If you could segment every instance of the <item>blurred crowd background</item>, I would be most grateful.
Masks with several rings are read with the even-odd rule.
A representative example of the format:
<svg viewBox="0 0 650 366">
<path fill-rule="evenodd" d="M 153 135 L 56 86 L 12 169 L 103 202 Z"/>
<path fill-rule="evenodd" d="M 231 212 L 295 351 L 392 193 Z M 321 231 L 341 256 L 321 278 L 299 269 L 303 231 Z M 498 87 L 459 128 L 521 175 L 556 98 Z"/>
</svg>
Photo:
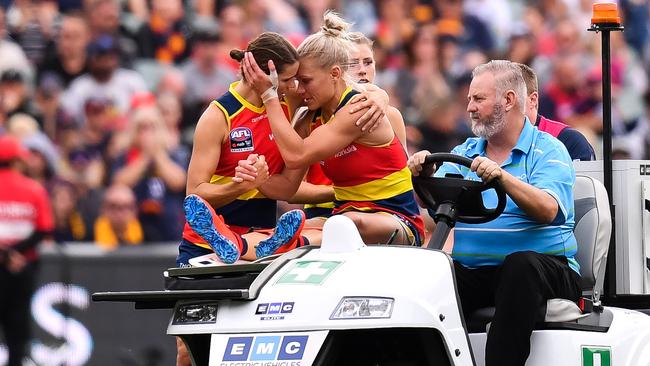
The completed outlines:
<svg viewBox="0 0 650 366">
<path fill-rule="evenodd" d="M 588 31 L 593 0 L 338 0 L 249 0 L 231 1 L 197 0 L 0 0 L 0 133 L 14 134 L 31 153 L 25 162 L 26 174 L 40 181 L 50 193 L 56 225 L 55 240 L 60 242 L 95 241 L 109 249 L 118 245 L 109 226 L 120 222 L 126 233 L 120 241 L 132 244 L 147 242 L 179 242 L 183 221 L 181 208 L 194 126 L 203 109 L 238 79 L 239 65 L 227 56 L 232 48 L 244 49 L 248 40 L 265 30 L 280 32 L 297 46 L 305 36 L 319 29 L 324 10 L 334 8 L 374 41 L 378 85 L 388 91 L 393 105 L 400 109 L 406 121 L 409 150 L 449 151 L 471 134 L 465 109 L 472 68 L 495 57 L 529 64 L 539 75 L 541 99 L 540 114 L 567 123 L 584 133 L 600 155 L 601 105 L 600 37 Z M 647 76 L 650 71 L 650 12 L 647 0 L 619 0 L 625 31 L 612 33 L 612 78 L 614 145 L 616 158 L 648 159 L 650 155 L 650 93 Z"/>
</svg>

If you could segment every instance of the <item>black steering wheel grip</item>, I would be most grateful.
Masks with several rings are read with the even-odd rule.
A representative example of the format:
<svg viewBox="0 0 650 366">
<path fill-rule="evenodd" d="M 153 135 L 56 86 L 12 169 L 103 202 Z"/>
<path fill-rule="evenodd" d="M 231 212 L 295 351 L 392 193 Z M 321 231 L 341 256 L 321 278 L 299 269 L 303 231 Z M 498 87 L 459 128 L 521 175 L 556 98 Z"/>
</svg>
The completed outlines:
<svg viewBox="0 0 650 366">
<path fill-rule="evenodd" d="M 414 176 L 413 181 L 415 191 L 424 203 L 431 209 L 436 210 L 441 203 L 451 203 L 458 205 L 456 221 L 465 223 L 476 224 L 488 222 L 497 218 L 504 211 L 507 201 L 507 194 L 499 181 L 493 180 L 488 183 L 448 177 L 436 177 Z M 423 165 L 423 171 L 428 170 L 433 164 L 440 165 L 445 162 L 455 163 L 470 168 L 473 160 L 463 156 L 449 153 L 436 153 L 426 156 Z M 494 189 L 497 195 L 498 200 L 496 208 L 486 208 L 483 202 L 481 193 L 490 189 Z"/>
</svg>

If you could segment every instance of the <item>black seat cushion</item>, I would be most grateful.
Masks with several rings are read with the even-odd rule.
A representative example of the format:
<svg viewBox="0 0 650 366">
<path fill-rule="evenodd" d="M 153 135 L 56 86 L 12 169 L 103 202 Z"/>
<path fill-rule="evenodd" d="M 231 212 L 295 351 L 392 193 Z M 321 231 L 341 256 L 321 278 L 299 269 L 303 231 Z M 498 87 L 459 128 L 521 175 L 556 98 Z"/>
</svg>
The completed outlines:
<svg viewBox="0 0 650 366">
<path fill-rule="evenodd" d="M 486 328 L 487 324 L 491 322 L 494 316 L 495 312 L 495 307 L 487 307 L 483 308 L 480 308 L 474 311 L 468 316 L 466 316 L 465 320 L 467 328 L 468 333 L 482 333 L 486 332 Z M 544 315 L 546 312 L 546 306 L 542 306 L 538 311 L 538 324 L 535 329 L 544 329 L 543 325 L 544 323 Z"/>
</svg>

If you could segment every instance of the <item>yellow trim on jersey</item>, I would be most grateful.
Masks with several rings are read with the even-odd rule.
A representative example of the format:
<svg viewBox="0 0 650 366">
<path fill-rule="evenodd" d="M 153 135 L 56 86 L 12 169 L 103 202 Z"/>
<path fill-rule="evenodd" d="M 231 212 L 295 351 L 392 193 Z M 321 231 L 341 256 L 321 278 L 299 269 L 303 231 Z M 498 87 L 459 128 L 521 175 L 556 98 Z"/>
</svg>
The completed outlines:
<svg viewBox="0 0 650 366">
<path fill-rule="evenodd" d="M 389 142 L 374 145 L 355 141 L 355 143 L 366 146 L 371 147 L 376 147 L 378 148 L 390 146 L 392 142 L 394 137 L 387 141 Z M 342 95 L 339 101 L 339 106 L 345 97 L 347 94 L 353 90 L 351 86 L 348 86 Z M 330 118 L 330 122 L 334 116 L 333 114 Z M 349 100 L 348 103 L 349 105 Z M 341 108 L 343 107 L 342 105 Z"/>
<path fill-rule="evenodd" d="M 334 186 L 336 200 L 341 201 L 373 201 L 387 199 L 409 191 L 413 189 L 411 179 L 411 174 L 407 166 L 404 168 L 388 175 L 388 176 L 365 183 L 354 186 L 342 187 Z"/>
<path fill-rule="evenodd" d="M 339 99 L 337 106 L 337 110 L 339 107 L 339 105 L 342 109 L 342 106 L 340 106 L 341 103 L 347 95 L 349 93 L 354 89 L 351 88 L 353 87 L 348 85 L 344 91 Z M 335 113 L 330 116 L 330 118 L 325 123 L 324 118 L 322 124 L 324 125 L 331 121 L 334 118 L 335 114 Z M 320 118 L 322 119 L 322 110 Z"/>
<path fill-rule="evenodd" d="M 243 111 L 247 109 L 246 107 L 242 105 L 243 106 L 230 116 L 231 119 L 233 119 L 239 114 Z"/>
<path fill-rule="evenodd" d="M 266 198 L 260 191 L 256 189 L 252 189 L 236 198 L 239 200 L 246 200 L 253 199 Z M 217 184 L 221 185 L 226 184 L 232 182 L 232 177 L 222 176 L 216 174 L 211 177 L 210 182 L 212 184 Z"/>
<path fill-rule="evenodd" d="M 334 202 L 326 202 L 328 203 L 309 204 L 305 204 L 304 207 L 305 209 L 310 208 L 334 208 Z"/>
<path fill-rule="evenodd" d="M 346 88 L 342 94 L 338 102 L 338 105 L 336 106 L 340 106 L 340 105 L 343 100 L 347 95 L 349 93 L 353 90 L 352 86 L 348 85 L 347 84 Z"/>
<path fill-rule="evenodd" d="M 200 247 L 210 250 L 215 250 L 212 247 L 205 243 L 191 243 L 193 244 Z"/>
<path fill-rule="evenodd" d="M 215 99 L 212 103 L 216 106 L 224 113 L 227 123 L 227 132 L 231 132 L 231 118 L 235 115 L 239 113 L 240 111 L 244 109 L 244 107 L 241 108 L 233 114 L 233 116 L 230 116 L 227 111 L 225 107 L 222 105 L 216 100 Z"/>
<path fill-rule="evenodd" d="M 279 99 L 279 101 L 281 105 L 285 105 L 287 108 L 287 118 L 291 123 L 292 117 L 292 109 L 288 101 L 289 100 L 284 97 L 280 96 Z"/>
<path fill-rule="evenodd" d="M 265 106 L 258 107 L 252 104 L 242 97 L 235 89 L 235 88 L 240 82 L 241 81 L 237 81 L 230 84 L 229 91 L 243 106 L 247 108 L 256 113 L 261 113 L 265 111 Z M 239 113 L 239 111 L 232 115 L 233 118 L 237 113 Z"/>
<path fill-rule="evenodd" d="M 244 110 L 249 109 L 256 113 L 260 113 L 264 111 L 265 107 L 258 108 L 249 103 L 240 95 L 234 91 L 234 85 L 230 84 L 233 89 L 229 89 L 230 93 L 243 105 L 231 115 L 229 113 L 223 105 L 218 102 L 218 100 L 213 100 L 212 103 L 220 109 L 224 114 L 227 120 L 228 132 L 230 132 L 232 128 L 232 124 L 231 120 Z M 283 99 L 280 103 L 286 105 L 290 115 L 291 111 L 287 102 Z M 240 82 L 236 82 L 232 84 L 236 84 Z"/>
<path fill-rule="evenodd" d="M 288 99 L 286 97 L 282 97 L 284 98 L 280 99 L 280 103 L 281 105 L 285 105 L 287 108 L 287 117 L 290 123 L 293 119 L 293 115 L 295 111 L 294 111 L 289 103 Z"/>
</svg>

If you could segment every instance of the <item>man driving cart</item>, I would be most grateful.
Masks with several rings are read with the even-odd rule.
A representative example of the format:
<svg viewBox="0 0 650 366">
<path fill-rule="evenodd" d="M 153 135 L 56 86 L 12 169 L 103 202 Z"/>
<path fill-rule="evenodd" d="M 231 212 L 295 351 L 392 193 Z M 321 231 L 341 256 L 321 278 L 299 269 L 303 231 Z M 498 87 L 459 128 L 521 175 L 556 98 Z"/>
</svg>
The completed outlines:
<svg viewBox="0 0 650 366">
<path fill-rule="evenodd" d="M 475 68 L 469 90 L 467 110 L 470 114 L 473 132 L 477 136 L 454 148 L 452 153 L 472 159 L 471 169 L 450 163 L 443 164 L 436 172 L 435 176 L 444 177 L 447 173 L 461 175 L 466 179 L 498 182 L 509 196 L 504 212 L 495 220 L 478 225 L 458 223 L 455 229 L 453 256 L 457 284 L 462 308 L 466 318 L 479 308 L 495 306 L 495 313 L 488 333 L 485 360 L 487 366 L 524 365 L 530 352 L 530 337 L 536 323 L 543 320 L 546 301 L 552 298 L 562 298 L 577 301 L 580 291 L 579 265 L 574 257 L 577 251 L 577 244 L 573 232 L 574 220 L 572 187 L 575 181 L 575 171 L 567 151 L 560 141 L 532 126 L 524 115 L 526 87 L 518 66 L 510 61 L 494 60 Z M 409 161 L 409 167 L 415 176 L 429 173 L 423 164 L 429 151 L 422 151 L 413 155 Z M 489 192 L 484 195 L 486 206 L 495 205 L 496 195 Z"/>
</svg>

